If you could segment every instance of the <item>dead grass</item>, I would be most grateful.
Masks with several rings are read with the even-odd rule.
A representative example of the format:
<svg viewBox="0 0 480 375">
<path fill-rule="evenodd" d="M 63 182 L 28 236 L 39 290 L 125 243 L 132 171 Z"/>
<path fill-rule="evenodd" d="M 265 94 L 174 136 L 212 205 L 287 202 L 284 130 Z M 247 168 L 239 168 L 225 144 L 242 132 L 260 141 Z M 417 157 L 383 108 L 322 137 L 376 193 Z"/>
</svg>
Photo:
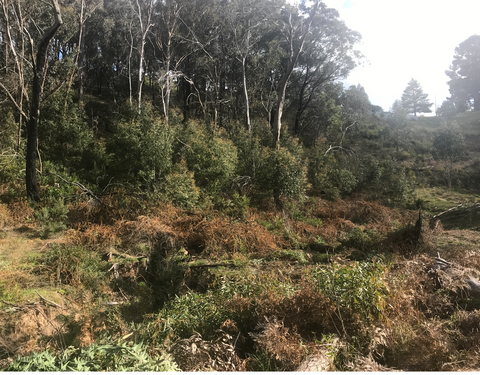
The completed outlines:
<svg viewBox="0 0 480 375">
<path fill-rule="evenodd" d="M 33 351 L 42 351 L 46 344 L 55 347 L 62 347 L 62 335 L 65 331 L 60 322 L 56 319 L 61 313 L 59 309 L 47 307 L 37 304 L 26 306 L 22 311 L 10 312 L 0 311 L 0 354 L 17 355 L 28 355 Z"/>
<path fill-rule="evenodd" d="M 250 333 L 250 335 L 256 343 L 259 352 L 265 352 L 274 357 L 277 361 L 281 362 L 285 370 L 292 370 L 299 365 L 301 361 L 307 354 L 302 342 L 301 336 L 293 329 L 284 326 L 284 322 L 274 317 L 269 318 L 265 317 L 265 320 L 257 325 L 256 330 L 261 331 L 258 333 Z"/>
</svg>

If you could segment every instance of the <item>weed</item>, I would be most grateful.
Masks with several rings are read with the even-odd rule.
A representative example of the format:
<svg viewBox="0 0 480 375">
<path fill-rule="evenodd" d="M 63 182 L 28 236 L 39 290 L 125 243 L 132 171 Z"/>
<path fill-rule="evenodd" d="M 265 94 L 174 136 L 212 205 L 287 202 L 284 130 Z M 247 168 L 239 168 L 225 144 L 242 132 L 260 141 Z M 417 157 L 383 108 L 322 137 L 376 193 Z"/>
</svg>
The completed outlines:
<svg viewBox="0 0 480 375">
<path fill-rule="evenodd" d="M 54 244 L 51 250 L 46 253 L 42 265 L 46 266 L 50 275 L 50 280 L 59 284 L 67 284 L 77 287 L 82 284 L 89 289 L 98 292 L 98 288 L 101 283 L 106 281 L 105 273 L 106 269 L 106 264 L 96 254 L 91 252 L 80 246 L 69 246 L 62 244 Z"/>
<path fill-rule="evenodd" d="M 309 218 L 302 220 L 305 223 L 309 225 L 311 225 L 315 227 L 319 227 L 322 223 L 322 219 L 318 218 Z"/>
<path fill-rule="evenodd" d="M 41 238 L 45 239 L 50 237 L 50 235 L 60 232 L 66 229 L 67 216 L 69 211 L 69 207 L 65 205 L 63 200 L 56 200 L 52 206 L 46 206 L 39 209 L 35 212 L 35 217 L 37 221 L 40 226 L 39 234 Z"/>
<path fill-rule="evenodd" d="M 359 227 L 355 227 L 344 237 L 346 238 L 339 240 L 345 248 L 354 248 L 362 251 L 371 250 L 378 241 L 380 237 L 378 233 L 375 229 L 368 230 L 364 230 Z"/>
<path fill-rule="evenodd" d="M 388 294 L 388 290 L 384 280 L 384 275 L 386 267 L 378 263 L 368 263 L 364 262 L 351 266 L 345 266 L 341 267 L 334 264 L 331 268 L 317 268 L 314 275 L 318 288 L 330 298 L 336 305 L 338 310 L 359 316 L 367 321 L 383 317 L 385 302 L 385 298 Z"/>
<path fill-rule="evenodd" d="M 54 353 L 48 350 L 40 353 L 35 353 L 27 357 L 19 357 L 3 371 L 119 371 L 177 371 L 178 367 L 169 357 L 165 355 L 155 358 L 151 356 L 147 353 L 146 348 L 142 343 L 135 344 L 118 341 L 114 343 L 93 344 L 85 348 L 77 348 L 70 346 L 61 354 Z"/>
</svg>

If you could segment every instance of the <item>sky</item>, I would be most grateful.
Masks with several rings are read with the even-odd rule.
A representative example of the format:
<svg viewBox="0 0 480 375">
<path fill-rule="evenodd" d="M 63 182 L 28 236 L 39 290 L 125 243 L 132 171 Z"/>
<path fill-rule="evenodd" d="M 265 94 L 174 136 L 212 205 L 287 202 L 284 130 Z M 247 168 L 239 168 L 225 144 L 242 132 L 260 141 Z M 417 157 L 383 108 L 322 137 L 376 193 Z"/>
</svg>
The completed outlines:
<svg viewBox="0 0 480 375">
<path fill-rule="evenodd" d="M 338 9 L 341 18 L 350 29 L 360 32 L 362 41 L 358 48 L 366 57 L 365 63 L 353 71 L 343 83 L 348 86 L 362 84 L 372 104 L 381 106 L 385 111 L 389 110 L 395 100 L 399 99 L 411 78 L 418 81 L 431 102 L 440 106 L 449 95 L 448 86 L 448 78 L 445 73 L 449 68 L 453 60 L 455 48 L 462 42 L 472 35 L 480 35 L 480 0 L 326 0 L 322 0 L 328 7 Z"/>
</svg>

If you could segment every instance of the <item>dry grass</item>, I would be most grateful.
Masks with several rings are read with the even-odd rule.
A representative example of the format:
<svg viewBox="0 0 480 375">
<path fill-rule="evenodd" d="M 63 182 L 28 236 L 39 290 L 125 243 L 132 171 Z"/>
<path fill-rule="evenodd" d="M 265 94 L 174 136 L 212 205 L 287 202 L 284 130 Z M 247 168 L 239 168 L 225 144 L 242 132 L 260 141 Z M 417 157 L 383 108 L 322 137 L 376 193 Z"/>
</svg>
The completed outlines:
<svg viewBox="0 0 480 375">
<path fill-rule="evenodd" d="M 261 331 L 258 333 L 250 333 L 250 335 L 256 343 L 259 352 L 265 352 L 274 357 L 277 361 L 281 362 L 285 370 L 292 370 L 299 365 L 301 361 L 307 354 L 305 348 L 302 344 L 301 336 L 293 329 L 285 327 L 284 322 L 274 317 L 269 318 L 265 317 L 265 320 L 257 325 L 256 330 Z"/>
</svg>

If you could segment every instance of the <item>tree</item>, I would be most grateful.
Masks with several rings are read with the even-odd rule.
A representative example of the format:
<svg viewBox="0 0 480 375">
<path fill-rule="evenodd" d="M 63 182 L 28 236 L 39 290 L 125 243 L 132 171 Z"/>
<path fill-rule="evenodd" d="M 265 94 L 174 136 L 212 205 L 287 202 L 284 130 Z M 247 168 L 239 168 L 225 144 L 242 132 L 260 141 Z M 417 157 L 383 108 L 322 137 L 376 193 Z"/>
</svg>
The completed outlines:
<svg viewBox="0 0 480 375">
<path fill-rule="evenodd" d="M 44 83 L 46 74 L 47 58 L 48 48 L 51 40 L 63 22 L 59 5 L 57 0 L 52 0 L 54 12 L 54 24 L 44 32 L 37 48 L 37 52 L 35 62 L 33 66 L 33 78 L 32 95 L 30 113 L 30 118 L 27 124 L 27 139 L 26 162 L 26 183 L 27 197 L 36 202 L 40 201 L 40 197 L 37 183 L 36 172 L 36 163 L 38 136 L 38 128 Z"/>
<path fill-rule="evenodd" d="M 480 35 L 473 35 L 459 45 L 455 50 L 454 58 L 449 70 L 445 71 L 450 80 L 448 83 L 452 97 L 456 104 L 456 107 L 463 111 L 467 109 L 472 100 L 474 110 L 480 110 Z"/>
<path fill-rule="evenodd" d="M 430 108 L 433 104 L 428 101 L 428 94 L 423 93 L 423 90 L 420 85 L 419 82 L 412 78 L 409 82 L 407 86 L 402 95 L 402 104 L 407 113 L 413 113 L 416 117 L 417 113 L 430 113 L 432 112 Z"/>
<path fill-rule="evenodd" d="M 298 13 L 286 7 L 282 9 L 281 14 L 280 29 L 280 33 L 284 36 L 287 48 L 285 49 L 286 55 L 285 63 L 283 67 L 283 73 L 279 81 L 277 91 L 277 99 L 273 121 L 274 139 L 275 145 L 279 146 L 281 129 L 281 121 L 286 99 L 286 89 L 291 75 L 297 63 L 299 57 L 304 47 L 305 41 L 310 32 L 312 24 L 320 6 L 320 1 L 316 0 L 308 13 L 308 17 L 304 18 L 304 15 Z"/>
<path fill-rule="evenodd" d="M 396 100 L 393 104 L 390 110 L 390 115 L 387 120 L 387 121 L 391 128 L 393 132 L 394 141 L 396 148 L 397 152 L 399 151 L 399 147 L 402 142 L 403 144 L 406 137 L 406 131 L 407 119 L 406 121 L 407 112 L 404 108 L 401 101 Z"/>
<path fill-rule="evenodd" d="M 459 160 L 463 155 L 465 151 L 465 142 L 462 134 L 456 122 L 453 122 L 452 127 L 446 127 L 436 134 L 433 142 L 434 152 L 434 157 L 440 160 L 443 160 L 445 164 L 445 169 L 448 188 L 451 189 L 451 184 L 453 167 L 453 163 Z"/>
<path fill-rule="evenodd" d="M 292 100 L 296 107 L 294 134 L 298 135 L 301 130 L 305 112 L 312 103 L 313 99 L 324 89 L 326 85 L 338 79 L 347 77 L 350 71 L 354 69 L 361 56 L 358 51 L 353 49 L 354 45 L 360 41 L 361 37 L 359 33 L 351 30 L 340 20 L 338 10 L 326 8 L 318 16 L 316 27 L 312 31 L 312 37 L 306 42 L 303 54 L 299 58 L 298 65 L 293 74 L 291 87 L 298 86 L 298 94 L 294 89 L 294 96 Z"/>
<path fill-rule="evenodd" d="M 452 117 L 458 113 L 458 110 L 456 105 L 453 99 L 451 97 L 450 99 L 443 101 L 443 102 L 440 107 L 437 108 L 436 114 L 437 116 L 448 117 Z"/>
</svg>

